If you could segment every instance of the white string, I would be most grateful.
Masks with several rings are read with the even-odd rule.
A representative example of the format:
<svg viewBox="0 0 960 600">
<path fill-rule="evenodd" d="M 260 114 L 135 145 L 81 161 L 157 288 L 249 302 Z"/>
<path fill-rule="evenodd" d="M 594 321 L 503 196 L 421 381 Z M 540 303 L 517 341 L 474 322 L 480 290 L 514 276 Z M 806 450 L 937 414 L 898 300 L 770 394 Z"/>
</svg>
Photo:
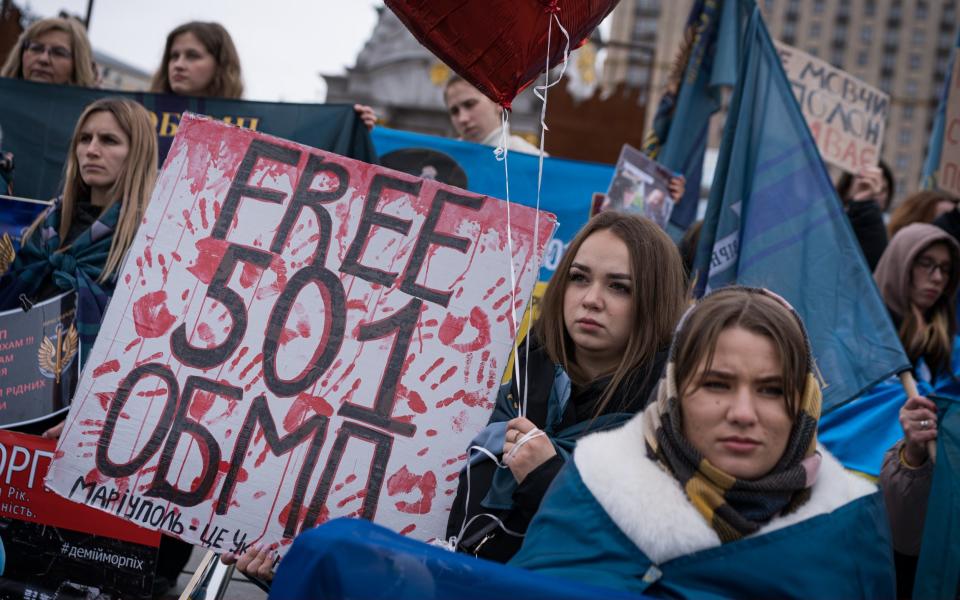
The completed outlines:
<svg viewBox="0 0 960 600">
<path fill-rule="evenodd" d="M 447 540 L 435 539 L 433 544 L 452 551 L 456 550 L 466 531 L 475 520 L 480 517 L 487 517 L 496 522 L 499 528 L 509 535 L 521 538 L 526 536 L 522 533 L 516 532 L 507 527 L 500 518 L 490 513 L 482 513 L 475 515 L 468 520 L 471 483 L 471 462 L 469 457 L 466 466 L 466 480 L 467 484 L 465 492 L 464 511 L 464 521 L 458 533 Z M 510 452 L 504 459 L 508 458 L 512 459 L 523 445 L 538 437 L 546 436 L 546 433 L 538 428 L 534 427 L 519 438 Z M 468 450 L 468 454 L 479 452 L 486 455 L 500 469 L 509 468 L 507 464 L 486 448 L 481 446 L 471 446 Z"/>
<path fill-rule="evenodd" d="M 547 48 L 545 66 L 545 86 L 534 86 L 534 94 L 542 100 L 540 120 L 541 129 L 536 197 L 533 245 L 535 249 L 539 239 L 539 223 L 541 194 L 544 158 L 545 154 L 545 139 L 546 133 L 549 129 L 545 121 L 547 102 L 548 89 L 560 82 L 566 70 L 569 57 L 570 45 L 570 38 L 568 32 L 562 25 L 556 13 L 552 13 L 548 28 Z M 555 82 L 550 82 L 550 59 L 552 43 L 552 31 L 554 20 L 565 38 L 565 43 L 561 71 Z M 529 357 L 530 347 L 529 338 L 533 320 L 532 307 L 531 302 L 525 337 L 528 341 L 525 347 L 525 355 L 523 385 L 520 402 L 520 416 L 525 416 L 527 407 L 529 375 Z"/>
<path fill-rule="evenodd" d="M 497 160 L 503 162 L 505 175 L 506 209 L 507 220 L 506 229 L 507 233 L 509 270 L 510 276 L 510 308 L 514 330 L 511 332 L 513 336 L 513 345 L 514 371 L 515 381 L 520 382 L 518 337 L 519 331 L 519 324 L 517 320 L 516 306 L 516 284 L 517 278 L 514 260 L 512 233 L 511 202 L 510 198 L 508 162 L 510 129 L 508 112 L 505 108 L 501 113 L 501 135 L 499 147 L 494 150 Z M 526 413 L 526 406 L 523 402 L 519 407 L 519 416 L 524 417 Z"/>
</svg>

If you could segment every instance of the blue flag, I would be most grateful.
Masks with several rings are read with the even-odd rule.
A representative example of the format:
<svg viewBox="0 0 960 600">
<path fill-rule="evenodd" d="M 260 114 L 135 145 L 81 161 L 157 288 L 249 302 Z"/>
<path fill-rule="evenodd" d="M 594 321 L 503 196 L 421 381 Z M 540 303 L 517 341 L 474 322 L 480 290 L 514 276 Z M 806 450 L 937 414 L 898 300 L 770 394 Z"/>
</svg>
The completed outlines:
<svg viewBox="0 0 960 600">
<path fill-rule="evenodd" d="M 696 217 L 704 155 L 708 138 L 710 117 L 721 107 L 720 87 L 735 85 L 738 60 L 738 45 L 748 14 L 740 0 L 696 0 L 688 18 L 684 34 L 685 39 L 667 91 L 661 99 L 652 126 L 644 142 L 643 151 L 667 167 L 684 175 L 687 182 L 684 196 L 674 209 L 670 219 L 672 234 L 682 233 Z"/>
<path fill-rule="evenodd" d="M 753 9 L 743 41 L 741 67 L 730 107 L 696 261 L 699 293 L 734 283 L 766 287 L 784 296 L 798 311 L 807 326 L 818 367 L 825 382 L 823 409 L 825 413 L 847 402 L 872 385 L 911 366 L 903 350 L 794 95 L 758 9 L 751 0 L 739 0 Z"/>
<path fill-rule="evenodd" d="M 913 598 L 956 598 L 960 592 L 960 402 L 955 398 L 945 399 L 937 398 L 939 418 L 937 444 L 937 456 L 927 508 L 920 554 L 913 593 Z"/>
<path fill-rule="evenodd" d="M 334 598 L 344 600 L 365 600 L 375 598 L 389 598 L 393 600 L 456 599 L 465 600 L 545 598 L 557 600 L 587 600 L 597 598 L 629 600 L 643 597 L 607 587 L 599 587 L 537 573 L 432 546 L 397 534 L 383 527 L 363 520 L 340 518 L 305 532 L 298 536 L 279 566 L 270 591 L 271 600 L 297 600 L 305 598 Z"/>
<path fill-rule="evenodd" d="M 923 167 L 921 178 L 921 188 L 926 189 L 932 189 L 936 187 L 936 178 L 940 163 L 942 147 L 945 129 L 947 102 L 951 85 L 954 64 L 960 51 L 960 30 L 958 30 L 957 39 L 951 54 L 951 58 L 946 67 L 946 77 L 941 91 L 940 99 L 928 145 L 927 155 Z"/>
</svg>

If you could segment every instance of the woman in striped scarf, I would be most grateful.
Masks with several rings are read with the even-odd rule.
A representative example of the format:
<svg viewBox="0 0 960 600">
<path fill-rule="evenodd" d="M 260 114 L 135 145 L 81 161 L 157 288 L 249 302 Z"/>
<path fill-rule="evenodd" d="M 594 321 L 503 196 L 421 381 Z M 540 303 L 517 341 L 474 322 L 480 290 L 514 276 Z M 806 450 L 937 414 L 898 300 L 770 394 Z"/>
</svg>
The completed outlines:
<svg viewBox="0 0 960 600">
<path fill-rule="evenodd" d="M 594 434 L 581 441 L 568 467 L 559 474 L 528 531 L 524 545 L 511 564 L 572 579 L 655 596 L 682 597 L 892 597 L 894 590 L 889 534 L 880 497 L 873 485 L 850 474 L 815 441 L 822 394 L 802 321 L 783 299 L 763 289 L 727 288 L 714 293 L 689 310 L 679 326 L 654 402 L 621 429 Z"/>
</svg>

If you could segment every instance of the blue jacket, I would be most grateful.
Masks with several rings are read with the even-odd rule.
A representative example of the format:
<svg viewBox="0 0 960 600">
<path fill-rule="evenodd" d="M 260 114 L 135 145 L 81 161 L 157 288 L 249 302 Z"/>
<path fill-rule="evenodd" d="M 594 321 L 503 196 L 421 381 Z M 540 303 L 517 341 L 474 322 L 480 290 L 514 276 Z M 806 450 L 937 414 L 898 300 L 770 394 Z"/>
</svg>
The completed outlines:
<svg viewBox="0 0 960 600">
<path fill-rule="evenodd" d="M 687 499 L 676 480 L 645 456 L 640 416 L 621 429 L 593 435 L 581 441 L 574 456 L 557 478 L 530 526 L 522 548 L 509 564 L 551 575 L 656 597 L 715 598 L 750 597 L 892 598 L 895 592 L 890 535 L 881 496 L 869 482 L 845 472 L 840 464 L 823 450 L 822 466 L 810 500 L 793 514 L 774 519 L 753 536 L 724 545 Z"/>
</svg>

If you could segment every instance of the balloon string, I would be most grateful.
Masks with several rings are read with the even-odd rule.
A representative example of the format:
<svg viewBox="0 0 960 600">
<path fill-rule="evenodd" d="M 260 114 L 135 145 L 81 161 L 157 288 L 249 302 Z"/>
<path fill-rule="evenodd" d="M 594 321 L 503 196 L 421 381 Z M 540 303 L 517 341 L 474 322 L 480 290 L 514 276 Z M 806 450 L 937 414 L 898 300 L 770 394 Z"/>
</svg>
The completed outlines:
<svg viewBox="0 0 960 600">
<path fill-rule="evenodd" d="M 548 127 L 545 121 L 549 88 L 559 83 L 565 73 L 570 49 L 570 38 L 568 33 L 561 23 L 555 10 L 551 15 L 548 26 L 547 49 L 545 63 L 545 86 L 534 86 L 534 94 L 542 100 L 540 120 L 541 129 L 537 183 L 533 244 L 533 248 L 537 247 L 539 240 L 539 230 L 541 195 L 545 149 L 545 138 Z M 550 60 L 552 44 L 552 32 L 554 20 L 565 38 L 565 43 L 561 71 L 556 80 L 550 83 Z M 522 417 L 526 414 L 528 396 L 530 343 L 529 338 L 533 320 L 533 306 L 531 302 L 527 322 L 525 336 L 528 341 L 525 347 L 524 373 L 520 404 Z"/>
<path fill-rule="evenodd" d="M 519 348 L 518 339 L 519 329 L 516 310 L 516 287 L 517 277 L 514 258 L 511 207 L 508 164 L 510 129 L 508 111 L 503 110 L 501 114 L 501 127 L 500 146 L 494 150 L 496 158 L 504 164 L 506 201 L 506 212 L 507 220 L 506 227 L 509 257 L 510 289 L 510 308 L 513 342 L 513 357 L 515 382 L 520 382 L 519 359 Z M 519 416 L 523 417 L 526 413 L 526 406 L 523 402 L 519 407 Z"/>
<path fill-rule="evenodd" d="M 466 531 L 475 520 L 481 517 L 487 517 L 496 522 L 499 528 L 509 535 L 515 537 L 525 537 L 524 533 L 516 532 L 507 527 L 499 517 L 490 513 L 482 513 L 475 515 L 468 520 L 471 483 L 471 462 L 469 458 L 466 467 L 466 493 L 464 503 L 464 519 L 458 533 L 447 540 L 434 540 L 434 544 L 455 552 Z M 508 458 L 512 459 L 524 444 L 538 437 L 547 436 L 544 431 L 534 427 L 519 438 L 510 452 L 504 459 Z M 472 446 L 468 449 L 468 453 L 480 452 L 493 461 L 498 469 L 508 468 L 507 464 L 486 448 L 482 446 Z"/>
</svg>

